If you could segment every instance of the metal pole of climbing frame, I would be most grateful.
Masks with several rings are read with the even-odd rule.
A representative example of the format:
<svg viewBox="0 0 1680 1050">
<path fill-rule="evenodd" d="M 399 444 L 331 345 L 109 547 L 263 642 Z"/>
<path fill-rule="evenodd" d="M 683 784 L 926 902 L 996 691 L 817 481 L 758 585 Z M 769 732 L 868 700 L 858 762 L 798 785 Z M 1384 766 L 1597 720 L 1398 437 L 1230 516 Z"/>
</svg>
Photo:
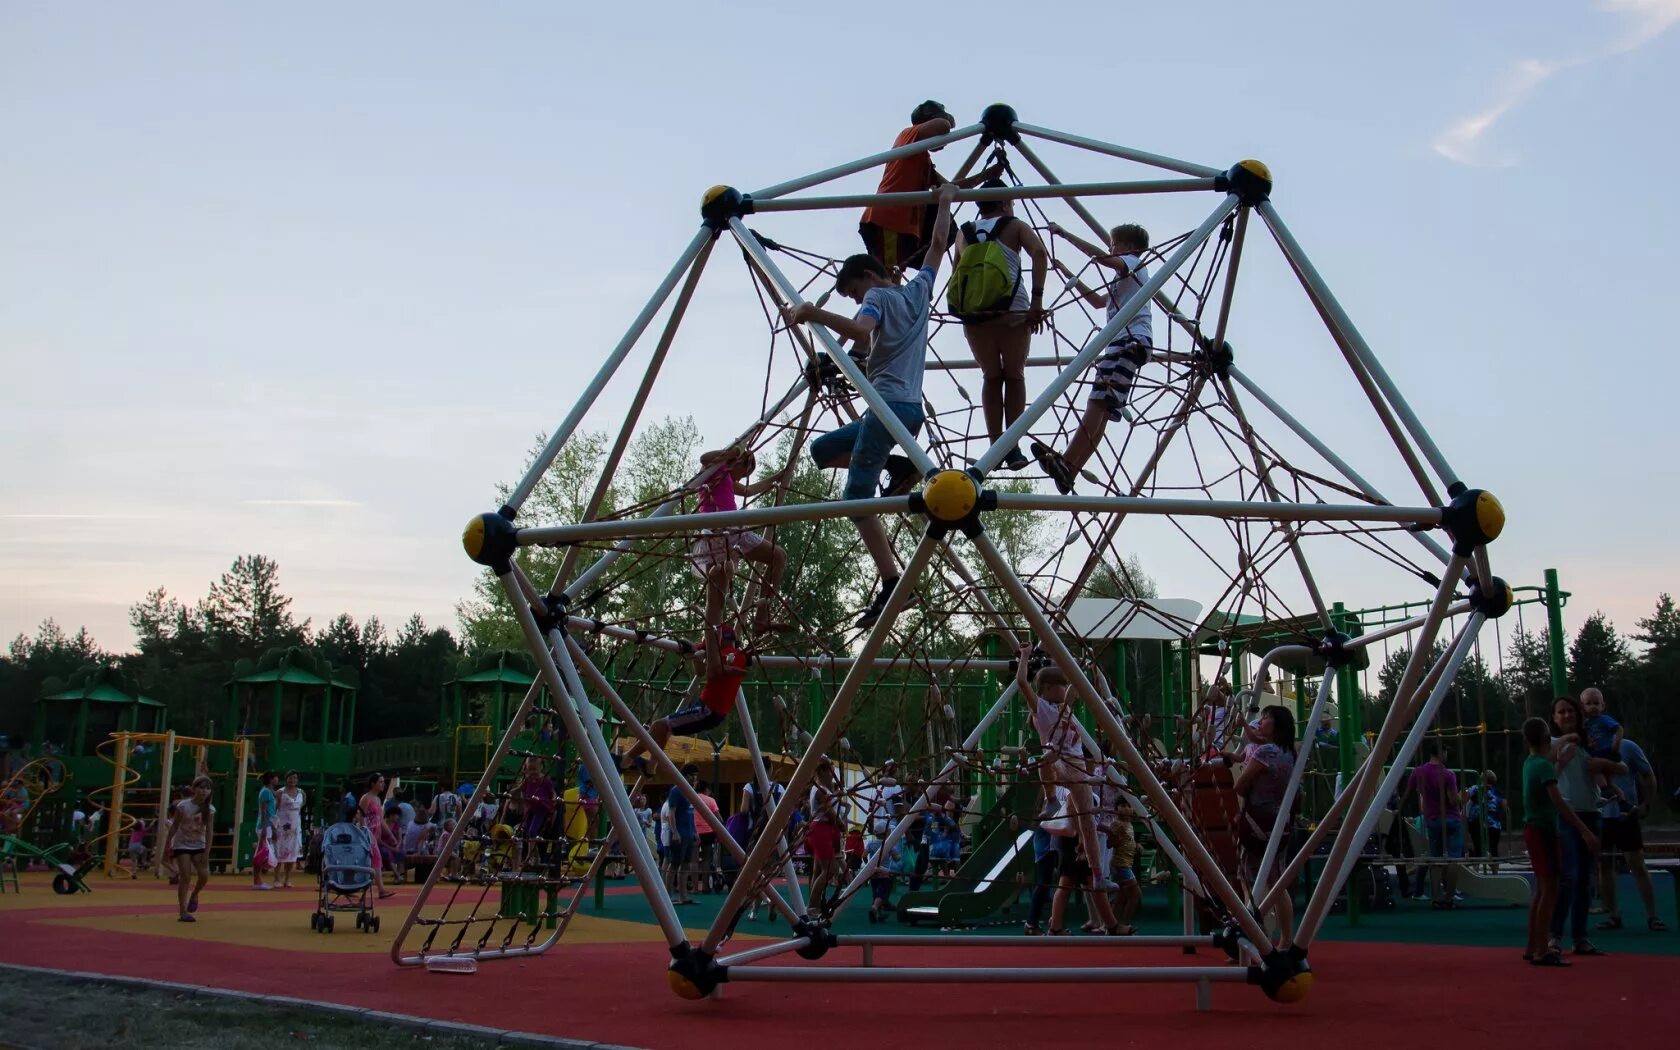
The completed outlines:
<svg viewBox="0 0 1680 1050">
<path fill-rule="evenodd" d="M 1033 186 L 1022 185 L 958 190 L 953 203 L 987 202 L 1096 196 L 1156 194 L 1186 192 L 1200 193 L 1215 190 L 1215 178 L 1189 178 Z M 871 207 L 898 207 L 934 204 L 938 199 L 938 190 L 856 194 L 754 201 L 754 213 L 823 210 L 846 210 Z"/>
<path fill-rule="evenodd" d="M 1549 666 L 1553 697 L 1567 694 L 1568 686 L 1565 659 L 1565 645 L 1562 612 L 1564 597 L 1560 589 L 1558 573 L 1553 567 L 1544 571 Z"/>
<path fill-rule="evenodd" d="M 172 729 L 166 732 L 161 758 L 160 783 L 160 794 L 157 819 L 154 829 L 153 871 L 154 877 L 162 878 L 163 856 L 166 834 L 165 830 L 171 806 L 171 785 L 176 734 Z"/>
<path fill-rule="evenodd" d="M 118 830 L 124 810 L 125 779 L 128 771 L 128 761 L 130 750 L 130 739 L 128 733 L 118 733 L 114 753 L 112 790 L 107 823 L 104 836 L 105 841 L 103 870 L 106 877 L 114 877 L 119 866 L 120 855 L 117 849 Z"/>
<path fill-rule="evenodd" d="M 235 790 L 234 795 L 234 811 L 232 823 L 232 843 L 229 867 L 231 873 L 238 874 L 240 870 L 239 859 L 239 836 L 242 826 L 245 807 L 246 782 L 252 747 L 252 743 L 249 737 L 240 737 L 234 750 L 235 768 L 233 772 Z"/>
</svg>

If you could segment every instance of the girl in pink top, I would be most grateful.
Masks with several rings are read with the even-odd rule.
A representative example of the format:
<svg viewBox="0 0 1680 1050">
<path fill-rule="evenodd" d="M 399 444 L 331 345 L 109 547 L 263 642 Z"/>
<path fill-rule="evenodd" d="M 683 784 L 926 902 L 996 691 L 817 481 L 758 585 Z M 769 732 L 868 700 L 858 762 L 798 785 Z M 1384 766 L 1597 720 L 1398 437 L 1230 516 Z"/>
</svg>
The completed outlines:
<svg viewBox="0 0 1680 1050">
<path fill-rule="evenodd" d="M 786 567 L 785 551 L 757 532 L 743 528 L 704 530 L 691 541 L 690 551 L 694 568 L 706 583 L 706 624 L 714 629 L 722 623 L 729 585 L 737 558 L 767 566 L 762 592 L 753 606 L 752 628 L 758 634 L 774 628 L 770 620 L 771 605 Z M 715 468 L 699 485 L 697 513 L 704 514 L 739 510 L 738 497 L 760 495 L 776 486 L 790 476 L 794 463 L 792 458 L 782 472 L 755 482 L 749 480 L 757 467 L 753 452 L 737 447 L 703 452 L 700 459 L 703 468 Z"/>
</svg>

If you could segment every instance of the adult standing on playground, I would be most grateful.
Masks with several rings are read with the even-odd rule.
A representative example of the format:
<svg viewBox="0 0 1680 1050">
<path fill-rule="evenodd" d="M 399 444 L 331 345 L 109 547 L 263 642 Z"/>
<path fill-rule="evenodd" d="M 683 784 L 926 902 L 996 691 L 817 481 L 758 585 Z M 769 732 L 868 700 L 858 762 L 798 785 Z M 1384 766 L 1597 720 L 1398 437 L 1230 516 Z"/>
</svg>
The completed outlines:
<svg viewBox="0 0 1680 1050">
<path fill-rule="evenodd" d="M 278 799 L 276 791 L 279 781 L 278 771 L 264 772 L 260 780 L 261 786 L 257 796 L 257 812 L 254 833 L 255 846 L 252 858 L 252 870 L 253 890 L 269 890 L 274 887 L 264 879 L 265 873 L 273 870 L 272 853 L 272 838 Z"/>
<path fill-rule="evenodd" d="M 356 804 L 372 843 L 378 843 L 384 821 L 384 802 L 388 781 L 384 774 L 374 773 L 369 776 L 366 787 Z M 373 867 L 376 890 L 381 900 L 395 895 L 393 891 L 387 891 L 383 885 L 382 865 L 376 862 Z"/>
<path fill-rule="evenodd" d="M 1637 743 L 1624 737 L 1618 753 L 1627 772 L 1616 775 L 1613 781 L 1621 796 L 1601 800 L 1602 823 L 1600 865 L 1600 895 L 1608 916 L 1597 924 L 1598 929 L 1608 930 L 1623 929 L 1623 922 L 1619 906 L 1614 856 L 1619 853 L 1625 860 L 1645 910 L 1648 930 L 1658 932 L 1668 929 L 1656 911 L 1654 890 L 1645 862 L 1641 823 L 1657 790 L 1657 782 L 1649 758 Z M 1620 800 L 1625 797 L 1628 801 L 1625 806 Z"/>
<path fill-rule="evenodd" d="M 1407 791 L 1416 795 L 1423 819 L 1430 856 L 1449 863 L 1432 865 L 1431 882 L 1434 909 L 1454 908 L 1458 866 L 1451 862 L 1463 859 L 1465 845 L 1462 806 L 1463 797 L 1454 771 L 1446 765 L 1444 748 L 1438 740 L 1427 740 L 1423 746 L 1425 762 L 1414 768 L 1408 779 Z"/>
<path fill-rule="evenodd" d="M 1264 708 L 1256 730 L 1257 744 L 1232 785 L 1241 805 L 1237 836 L 1240 874 L 1251 888 L 1261 878 L 1265 848 L 1279 820 L 1286 825 L 1271 870 L 1266 873 L 1267 882 L 1274 885 L 1283 872 L 1289 855 L 1289 836 L 1292 813 L 1281 808 L 1295 759 L 1297 740 L 1293 712 L 1279 704 Z M 1281 927 L 1278 948 L 1288 948 L 1292 941 L 1293 919 L 1292 886 L 1278 894 L 1274 912 Z"/>
<path fill-rule="evenodd" d="M 272 848 L 275 865 L 282 889 L 290 887 L 292 875 L 302 851 L 302 814 L 307 795 L 299 786 L 299 774 L 295 771 L 288 771 L 285 776 L 284 785 L 278 793 Z"/>
<path fill-rule="evenodd" d="M 866 253 L 880 262 L 891 274 L 921 266 L 927 249 L 935 211 L 926 205 L 869 206 L 863 213 L 859 231 Z M 930 151 L 925 151 L 888 161 L 884 166 L 877 193 L 924 192 L 941 186 L 946 182 L 935 169 Z M 894 149 L 950 133 L 955 127 L 954 119 L 940 102 L 928 100 L 916 105 L 910 117 L 911 125 L 900 132 L 892 144 Z M 996 165 L 956 183 L 960 187 L 976 186 L 1000 173 L 1003 166 Z"/>
<path fill-rule="evenodd" d="M 1552 725 L 1553 760 L 1558 770 L 1558 786 L 1562 800 L 1579 819 L 1580 828 L 1572 821 L 1563 821 L 1559 829 L 1560 863 L 1558 901 L 1551 920 L 1551 949 L 1560 951 L 1565 921 L 1569 922 L 1575 956 L 1607 955 L 1587 938 L 1587 917 L 1590 900 L 1594 853 L 1598 850 L 1601 823 L 1598 811 L 1598 794 L 1594 781 L 1594 772 L 1625 772 L 1626 766 L 1589 756 L 1585 743 L 1586 716 L 1578 699 L 1566 695 L 1554 701 Z"/>
</svg>

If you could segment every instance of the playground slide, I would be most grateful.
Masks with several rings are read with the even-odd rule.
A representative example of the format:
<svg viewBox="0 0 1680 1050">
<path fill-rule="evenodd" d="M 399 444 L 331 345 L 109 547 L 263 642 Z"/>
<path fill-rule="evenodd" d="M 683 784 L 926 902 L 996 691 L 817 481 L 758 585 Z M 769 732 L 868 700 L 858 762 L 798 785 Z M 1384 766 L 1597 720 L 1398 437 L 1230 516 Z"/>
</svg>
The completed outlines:
<svg viewBox="0 0 1680 1050">
<path fill-rule="evenodd" d="M 1460 864 L 1457 871 L 1456 888 L 1468 898 L 1491 901 L 1507 905 L 1528 906 L 1531 896 L 1530 878 L 1524 874 L 1510 873 L 1490 874 L 1480 872 L 1468 864 Z M 1428 845 L 1425 835 L 1410 821 L 1405 821 L 1406 832 L 1417 855 L 1427 855 Z"/>
<path fill-rule="evenodd" d="M 1010 789 L 1006 790 L 988 813 L 998 821 L 992 832 L 979 842 L 963 863 L 951 885 L 942 888 L 904 893 L 897 905 L 898 920 L 911 924 L 934 923 L 944 926 L 962 924 L 990 916 L 1014 901 L 1022 890 L 1017 876 L 1033 874 L 1030 818 L 1038 797 L 1036 791 Z M 1009 816 L 1021 817 L 1021 830 L 1011 831 Z"/>
</svg>

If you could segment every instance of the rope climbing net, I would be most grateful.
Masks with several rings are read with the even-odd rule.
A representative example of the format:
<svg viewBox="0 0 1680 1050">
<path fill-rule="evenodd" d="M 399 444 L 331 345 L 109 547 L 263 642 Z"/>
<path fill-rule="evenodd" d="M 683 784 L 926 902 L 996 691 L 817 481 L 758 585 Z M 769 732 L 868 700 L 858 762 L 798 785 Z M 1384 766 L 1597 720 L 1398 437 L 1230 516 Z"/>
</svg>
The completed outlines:
<svg viewBox="0 0 1680 1050">
<path fill-rule="evenodd" d="M 593 870 L 618 855 L 646 896 L 669 947 L 672 988 L 698 998 L 727 982 L 865 978 L 857 966 L 817 964 L 834 949 L 899 944 L 893 935 L 837 935 L 834 921 L 877 880 L 922 881 L 904 862 L 953 803 L 996 831 L 1005 857 L 1019 855 L 1035 822 L 1065 818 L 1090 854 L 1086 825 L 1128 807 L 1161 873 L 1187 895 L 1183 936 L 1116 939 L 1115 947 L 1216 947 L 1236 966 L 1043 968 L 1031 980 L 1184 980 L 1249 982 L 1286 1001 L 1311 985 L 1305 956 L 1387 798 L 1486 620 L 1503 614 L 1512 600 L 1485 553 L 1503 525 L 1497 500 L 1462 483 L 1284 223 L 1265 166 L 1251 160 L 1220 170 L 1025 124 L 997 105 L 977 124 L 749 194 L 717 186 L 705 196 L 700 229 L 500 509 L 468 524 L 467 552 L 496 575 L 541 672 L 488 764 L 469 808 L 510 790 L 497 771 L 512 760 L 559 766 L 563 757 L 521 752 L 516 743 L 531 716 L 557 720 L 600 799 L 561 835 L 504 822 L 500 841 L 480 827 L 473 863 L 430 875 L 391 952 L 399 964 L 538 953 L 557 943 Z M 916 429 L 880 395 L 870 365 L 820 323 L 789 323 L 790 309 L 830 298 L 843 260 L 781 240 L 780 216 L 873 206 L 936 206 L 935 191 L 821 197 L 803 191 L 895 160 L 956 144 L 969 147 L 957 183 L 986 161 L 1002 182 L 956 191 L 956 207 L 1008 201 L 1062 277 L 1020 367 L 1029 396 L 989 423 L 982 390 L 1005 381 L 966 347 L 974 327 L 933 304 Z M 1405 634 L 1412 653 L 1363 760 L 1304 844 L 1291 844 L 1282 819 L 1239 857 L 1224 755 L 1241 746 L 1244 720 L 1192 709 L 1203 677 L 1223 681 L 1246 656 L 1252 684 L 1235 703 L 1256 708 L 1278 668 L 1312 667 L 1317 695 L 1297 698 L 1308 726 L 1319 724 L 1335 680 L 1373 645 Z M 649 751 L 648 773 L 696 806 L 705 803 L 653 731 L 660 718 L 699 694 L 721 617 L 752 660 L 719 738 L 739 740 L 749 757 L 752 810 L 740 836 L 715 828 L 731 879 L 719 913 L 698 943 L 689 940 L 635 811 L 641 773 L 618 770 L 627 746 Z M 700 280 L 721 244 L 736 248 L 768 335 L 762 377 L 728 376 L 734 404 L 752 398 L 753 422 L 683 484 L 618 505 L 608 495 Z M 1253 231 L 1264 230 L 1331 336 L 1324 361 L 1292 346 L 1260 358 L 1280 366 L 1264 385 L 1238 364 L 1239 276 Z M 523 525 L 518 514 L 662 310 L 665 318 L 592 492 L 571 524 Z M 1309 405 L 1346 430 L 1347 400 L 1317 381 L 1337 363 L 1393 452 L 1382 467 L 1421 494 L 1411 505 L 1390 500 L 1275 395 L 1311 373 Z M 816 438 L 867 416 L 887 432 L 907 466 L 876 494 L 847 498 L 835 476 L 795 469 Z M 1093 206 L 1144 200 L 1215 204 L 1137 256 L 1120 284 L 1106 251 L 1070 250 L 1062 221 L 1111 241 Z M 1419 595 L 1419 613 L 1369 632 L 1324 599 L 1324 573 L 1382 575 Z M 1154 317 L 1150 346 L 1123 408 L 1096 434 L 1087 407 L 1106 354 L 1139 315 Z M 872 852 L 858 870 L 803 883 L 795 864 L 827 817 L 868 829 Z M 1062 183 L 1038 154 L 1045 142 L 1152 173 L 1130 181 Z M 1025 678 L 1053 666 L 1071 696 L 1053 750 L 1032 730 Z M 1325 867 L 1291 940 L 1270 933 L 1263 920 L 1322 844 Z M 735 510 L 702 505 L 718 473 L 749 456 L 765 467 L 756 497 Z M 1196 599 L 1159 599 L 1133 555 L 1171 548 Z M 900 576 L 858 617 L 874 581 L 858 567 L 883 561 L 855 521 L 878 521 Z M 732 952 L 731 937 L 760 904 L 787 929 L 783 939 Z M 1009 879 L 1004 866 L 942 878 L 943 892 L 977 895 Z M 866 979 L 948 980 L 949 968 L 874 967 Z M 561 552 L 554 580 L 532 580 L 522 554 L 543 547 Z M 1315 748 L 1297 749 L 1280 813 L 1289 813 Z M 965 961 L 967 979 L 1019 980 L 1023 971 Z M 1083 434 L 1091 454 L 1063 477 L 1051 467 Z M 989 941 L 926 935 L 916 943 L 989 947 Z M 745 556 L 744 535 L 782 558 Z M 1049 475 L 1021 468 L 1029 445 Z M 780 967 L 769 960 L 792 951 L 808 964 Z M 1144 680 L 1167 682 L 1152 708 Z M 463 826 L 442 847 L 448 855 L 468 838 Z"/>
</svg>

